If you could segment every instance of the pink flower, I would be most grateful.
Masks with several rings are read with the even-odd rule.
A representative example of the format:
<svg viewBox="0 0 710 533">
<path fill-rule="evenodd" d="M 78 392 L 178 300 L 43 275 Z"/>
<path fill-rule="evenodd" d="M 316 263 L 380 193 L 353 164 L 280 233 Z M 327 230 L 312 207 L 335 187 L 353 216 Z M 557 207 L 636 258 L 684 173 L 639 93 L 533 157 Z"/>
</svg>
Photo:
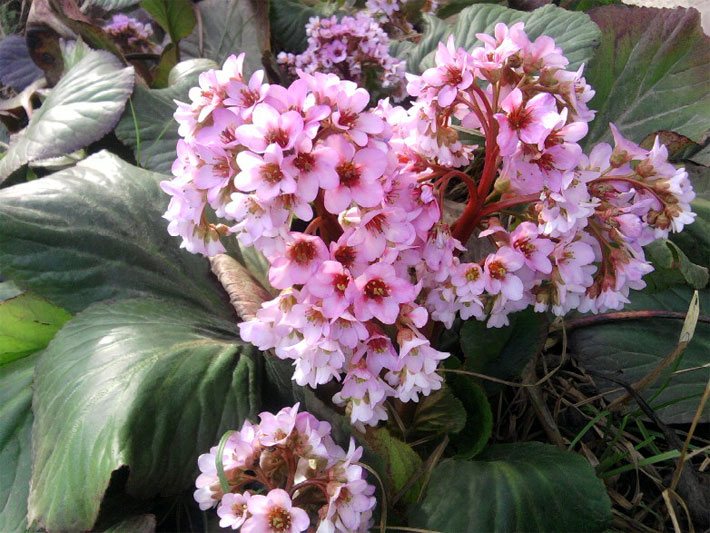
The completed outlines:
<svg viewBox="0 0 710 533">
<path fill-rule="evenodd" d="M 298 403 L 291 407 L 286 407 L 282 409 L 275 415 L 268 412 L 264 412 L 259 415 L 260 421 L 256 435 L 260 444 L 268 447 L 284 443 L 291 434 L 293 430 L 298 412 L 299 405 Z"/>
<path fill-rule="evenodd" d="M 459 90 L 466 90 L 473 82 L 473 70 L 470 63 L 471 56 L 462 49 L 456 49 L 453 35 L 451 35 L 445 44 L 439 43 L 435 56 L 437 67 L 427 69 L 420 78 L 429 86 L 435 88 L 431 98 L 435 98 L 441 107 L 448 107 L 454 102 Z"/>
<path fill-rule="evenodd" d="M 287 111 L 281 114 L 273 107 L 265 103 L 261 103 L 255 106 L 252 115 L 252 124 L 245 124 L 236 129 L 236 134 L 240 142 L 252 150 L 259 153 L 264 153 L 269 145 L 277 144 L 283 151 L 292 148 L 303 130 L 303 120 L 299 112 L 293 111 Z"/>
<path fill-rule="evenodd" d="M 338 153 L 339 160 L 336 166 L 336 170 L 339 180 L 337 187 L 325 191 L 324 199 L 326 208 L 330 213 L 338 214 L 348 208 L 353 201 L 363 207 L 374 207 L 382 201 L 384 194 L 383 188 L 378 180 L 383 174 L 387 165 L 386 156 L 379 150 L 372 148 L 366 148 L 356 151 L 353 145 L 342 136 L 336 135 L 328 138 L 327 144 Z"/>
<path fill-rule="evenodd" d="M 236 160 L 241 172 L 235 176 L 234 183 L 240 190 L 249 192 L 254 191 L 258 199 L 262 201 L 270 201 L 280 194 L 293 194 L 296 190 L 296 183 L 290 170 L 283 165 L 283 151 L 276 143 L 268 146 L 262 157 L 250 151 L 243 151 L 238 154 Z"/>
<path fill-rule="evenodd" d="M 317 270 L 322 262 L 329 258 L 329 254 L 324 242 L 319 237 L 298 233 L 291 233 L 293 240 L 288 244 L 284 255 L 280 256 L 272 262 L 269 272 L 269 281 L 274 288 L 284 289 L 294 285 L 306 283 Z"/>
<path fill-rule="evenodd" d="M 548 275 L 552 270 L 552 266 L 549 257 L 556 245 L 551 240 L 544 238 L 538 238 L 538 226 L 530 222 L 522 222 L 510 235 L 510 243 L 513 249 L 517 250 L 523 257 L 525 263 L 531 270 L 540 272 Z"/>
<path fill-rule="evenodd" d="M 523 296 L 523 284 L 520 278 L 512 273 L 520 269 L 524 262 L 522 257 L 516 252 L 508 247 L 502 247 L 494 254 L 489 255 L 486 259 L 484 265 L 484 275 L 486 291 L 491 294 L 502 294 L 507 298 L 511 300 L 520 300 Z"/>
<path fill-rule="evenodd" d="M 369 102 L 370 96 L 366 90 L 359 88 L 351 92 L 344 90 L 339 92 L 337 98 L 337 111 L 333 112 L 331 117 L 334 125 L 339 129 L 346 131 L 354 143 L 362 147 L 368 144 L 369 135 L 380 134 L 384 128 L 384 121 L 372 113 L 363 111 Z"/>
<path fill-rule="evenodd" d="M 298 185 L 296 194 L 306 202 L 312 202 L 316 198 L 319 188 L 326 189 L 332 189 L 338 185 L 338 175 L 335 169 L 338 159 L 338 155 L 333 149 L 320 145 L 312 149 L 308 148 L 313 144 L 309 141 L 298 143 L 295 147 L 295 153 L 284 161 L 284 167 L 291 175 L 296 176 Z"/>
<path fill-rule="evenodd" d="M 399 313 L 399 305 L 406 302 L 412 302 L 416 296 L 417 290 L 411 283 L 397 277 L 394 269 L 390 264 L 378 263 L 368 267 L 362 275 L 355 279 L 354 314 L 359 320 L 363 321 L 375 318 L 386 324 L 394 324 Z"/>
<path fill-rule="evenodd" d="M 560 117 L 557 111 L 554 97 L 548 93 L 539 93 L 523 104 L 523 95 L 520 89 L 516 88 L 502 100 L 500 106 L 506 113 L 496 113 L 495 117 L 499 125 L 499 131 L 497 139 L 501 155 L 506 156 L 513 154 L 517 146 L 519 140 L 528 144 L 537 145 L 539 149 L 543 149 L 545 139 L 559 121 Z"/>
<path fill-rule="evenodd" d="M 362 216 L 352 235 L 348 240 L 348 244 L 360 249 L 364 258 L 371 261 L 381 257 L 388 245 L 395 247 L 403 247 L 412 243 L 416 236 L 414 228 L 408 220 L 407 213 L 400 209 L 375 209 Z"/>
<path fill-rule="evenodd" d="M 302 509 L 293 506 L 288 493 L 282 489 L 273 489 L 266 495 L 253 495 L 248 502 L 248 510 L 251 515 L 243 525 L 241 531 L 245 533 L 264 533 L 268 532 L 281 533 L 299 533 L 306 530 L 311 523 L 307 513 Z"/>
<path fill-rule="evenodd" d="M 235 530 L 241 527 L 248 517 L 248 502 L 251 495 L 248 491 L 242 494 L 238 493 L 229 493 L 224 495 L 217 510 L 217 514 L 221 519 L 219 523 L 220 527 L 225 528 L 230 527 Z"/>
<path fill-rule="evenodd" d="M 327 260 L 323 262 L 320 266 L 317 273 L 307 281 L 306 288 L 310 294 L 322 299 L 322 304 L 324 315 L 330 318 L 335 318 L 341 315 L 350 306 L 350 301 L 346 293 L 353 281 L 348 270 L 340 262 Z"/>
<path fill-rule="evenodd" d="M 232 81 L 228 84 L 226 90 L 228 97 L 224 100 L 224 104 L 228 106 L 235 106 L 240 109 L 233 110 L 244 119 L 251 117 L 253 110 L 257 104 L 263 101 L 269 89 L 269 84 L 263 84 L 264 73 L 261 69 L 252 74 L 247 85 L 241 80 Z"/>
</svg>

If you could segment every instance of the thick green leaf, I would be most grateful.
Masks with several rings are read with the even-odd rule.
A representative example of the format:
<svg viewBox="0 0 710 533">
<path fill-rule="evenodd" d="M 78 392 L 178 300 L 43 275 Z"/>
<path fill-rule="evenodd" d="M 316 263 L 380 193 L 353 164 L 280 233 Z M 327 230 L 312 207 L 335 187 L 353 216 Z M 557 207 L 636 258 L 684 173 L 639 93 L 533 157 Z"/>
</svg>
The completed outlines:
<svg viewBox="0 0 710 533">
<path fill-rule="evenodd" d="M 407 437 L 408 442 L 414 440 L 418 437 L 422 437 L 460 432 L 466 424 L 466 411 L 461 401 L 454 396 L 449 388 L 445 386 L 420 400 L 416 407 Z"/>
<path fill-rule="evenodd" d="M 22 290 L 17 287 L 13 282 L 9 281 L 0 282 L 0 303 L 11 298 L 14 298 L 22 294 Z"/>
<path fill-rule="evenodd" d="M 193 10 L 192 3 L 188 0 L 142 0 L 141 7 L 150 14 L 153 18 L 166 32 L 169 35 L 172 42 L 177 43 L 180 39 L 189 36 L 196 24 L 196 18 Z"/>
<path fill-rule="evenodd" d="M 466 357 L 464 366 L 466 370 L 482 373 L 503 379 L 514 379 L 519 377 L 520 373 L 530 359 L 541 350 L 547 335 L 548 323 L 545 316 L 530 309 L 510 315 L 510 325 L 502 328 L 488 328 L 485 323 L 475 320 L 466 321 L 461 330 L 461 347 Z"/>
<path fill-rule="evenodd" d="M 591 59 L 600 37 L 600 31 L 587 14 L 576 12 L 570 12 L 550 4 L 531 12 L 523 12 L 496 5 L 475 4 L 461 11 L 452 30 L 442 36 L 442 41 L 452 32 L 454 36 L 456 44 L 469 50 L 482 44 L 476 37 L 476 33 L 492 33 L 496 24 L 501 22 L 509 25 L 519 21 L 525 22 L 525 29 L 531 40 L 543 34 L 554 38 L 570 61 L 568 69 L 574 70 Z M 420 72 L 434 66 L 434 52 L 430 52 L 423 60 L 418 70 Z"/>
<path fill-rule="evenodd" d="M 408 480 L 422 467 L 422 461 L 418 454 L 407 444 L 396 438 L 391 436 L 387 429 L 382 428 L 368 431 L 365 437 L 366 445 L 370 451 L 375 453 L 379 463 L 371 463 L 373 467 L 377 469 L 384 482 L 387 493 L 392 495 L 400 491 Z M 416 496 L 418 487 L 416 485 L 409 491 L 405 501 L 412 501 Z"/>
<path fill-rule="evenodd" d="M 667 318 L 641 317 L 636 320 L 627 320 L 581 327 L 570 332 L 570 350 L 584 366 L 594 371 L 629 384 L 636 382 L 650 372 L 677 346 L 683 323 L 683 318 Z M 641 394 L 667 423 L 687 423 L 692 420 L 708 378 L 707 362 L 710 349 L 710 290 L 700 291 L 700 304 L 701 320 L 697 325 L 694 336 L 683 355 L 677 368 L 670 369 L 653 385 Z M 687 311 L 692 293 L 689 288 L 680 286 L 654 293 L 641 292 L 631 293 L 631 303 L 625 307 L 625 311 L 673 311 L 683 313 Z M 602 391 L 618 388 L 617 384 L 600 379 L 594 379 Z M 701 419 L 706 422 L 710 420 L 710 408 Z M 695 369 L 691 371 L 673 374 L 672 370 Z"/>
<path fill-rule="evenodd" d="M 699 143 L 710 128 L 710 93 L 707 89 L 707 74 L 710 68 L 710 40 L 702 31 L 699 11 L 688 9 L 667 10 L 621 6 L 605 6 L 592 11 L 591 15 L 602 31 L 602 43 L 586 74 L 586 79 L 597 91 L 589 106 L 598 111 L 585 142 L 589 146 L 601 141 L 611 141 L 611 135 L 608 125 L 612 121 L 625 136 L 638 143 L 649 134 L 659 130 L 671 130 Z"/>
<path fill-rule="evenodd" d="M 50 530 L 86 530 L 91 528 L 97 516 L 100 502 L 113 471 L 124 465 L 130 467 L 126 490 L 132 496 L 174 495 L 194 484 L 197 456 L 215 444 L 226 430 L 240 427 L 245 418 L 254 417 L 258 409 L 258 361 L 253 347 L 240 343 L 233 322 L 216 320 L 211 314 L 166 300 L 143 298 L 94 305 L 68 323 L 43 353 L 36 366 L 35 381 L 33 444 L 34 461 L 29 506 L 29 522 Z"/>
<path fill-rule="evenodd" d="M 493 413 L 486 392 L 482 386 L 475 382 L 470 377 L 461 375 L 453 375 L 449 381 L 450 386 L 456 396 L 463 404 L 466 412 L 466 422 L 462 430 L 457 434 L 451 437 L 450 447 L 455 450 L 457 458 L 470 459 L 484 450 L 492 434 L 493 428 Z"/>
<path fill-rule="evenodd" d="M 697 214 L 696 220 L 690 225 L 685 227 L 681 233 L 671 235 L 671 240 L 678 245 L 693 263 L 700 265 L 710 266 L 710 200 L 700 198 L 691 203 L 693 211 Z"/>
<path fill-rule="evenodd" d="M 216 66 L 215 64 L 206 60 L 191 60 L 180 63 L 173 68 L 168 78 L 173 80 L 168 88 L 160 89 L 151 89 L 141 86 L 137 87 L 116 128 L 115 133 L 120 140 L 133 149 L 138 165 L 150 170 L 169 174 L 176 155 L 176 145 L 179 138 L 178 125 L 173 117 L 176 107 L 174 100 L 183 101 L 188 100 L 188 93 L 190 88 L 197 85 L 197 80 L 200 72 Z M 178 68 L 185 74 L 173 74 Z M 189 67 L 183 63 L 191 63 Z"/>
<path fill-rule="evenodd" d="M 411 513 L 410 525 L 445 532 L 510 532 L 514 531 L 567 532 L 603 532 L 611 522 L 611 505 L 604 486 L 585 459 L 574 453 L 563 451 L 551 445 L 534 442 L 522 443 L 498 445 L 490 448 L 475 461 L 446 460 L 435 469 L 422 504 Z"/>
<path fill-rule="evenodd" d="M 702 165 L 706 167 L 710 166 L 710 143 L 697 153 L 693 155 L 690 159 L 697 164 Z"/>
<path fill-rule="evenodd" d="M 160 219 L 168 200 L 157 185 L 161 176 L 135 167 L 107 152 L 100 152 L 80 162 L 74 167 L 31 182 L 0 190 L 0 272 L 9 279 L 71 312 L 82 310 L 92 303 L 109 298 L 155 295 L 171 297 L 227 317 L 233 315 L 220 289 L 212 280 L 207 260 L 180 250 L 176 239 L 168 235 L 165 222 Z"/>
<path fill-rule="evenodd" d="M 32 355 L 12 362 L 2 367 L 0 374 L 0 466 L 0 532 L 23 532 L 27 530 L 27 497 L 29 490 L 31 467 L 32 397 L 32 379 L 36 356 Z"/>
<path fill-rule="evenodd" d="M 250 74 L 261 67 L 262 54 L 269 49 L 269 28 L 268 3 L 261 0 L 205 0 L 196 5 L 201 15 L 202 25 L 195 28 L 191 35 L 182 41 L 180 46 L 185 58 L 208 58 L 221 65 L 229 55 L 245 52 L 244 73 Z M 202 35 L 197 34 L 202 30 Z"/>
<path fill-rule="evenodd" d="M 710 266 L 710 168 L 691 164 L 685 163 L 696 194 L 696 199 L 691 204 L 692 209 L 697 215 L 695 221 L 690 225 L 685 227 L 681 233 L 671 235 L 670 239 L 681 248 L 681 249 L 693 263 L 703 266 Z"/>
<path fill-rule="evenodd" d="M 10 362 L 27 356 L 44 348 L 62 326 L 66 322 L 71 318 L 70 314 L 38 297 L 31 294 L 26 293 L 10 299 L 0 302 L 0 366 Z"/>
<path fill-rule="evenodd" d="M 305 27 L 311 17 L 319 16 L 319 14 L 314 7 L 308 6 L 297 0 L 278 0 L 280 1 L 270 2 L 270 7 L 269 16 L 274 38 L 285 52 L 300 53 L 306 49 L 307 45 L 307 37 L 305 31 Z"/>
<path fill-rule="evenodd" d="M 503 0 L 449 0 L 436 10 L 436 15 L 442 19 L 445 19 L 456 15 L 466 8 L 474 4 L 482 4 L 484 3 L 499 4 L 503 3 Z"/>
<path fill-rule="evenodd" d="M 406 50 L 404 54 L 399 56 L 402 59 L 406 59 L 407 63 L 407 72 L 420 73 L 420 66 L 423 60 L 430 52 L 435 51 L 439 43 L 445 41 L 446 36 L 450 34 L 451 29 L 449 25 L 438 17 L 428 14 L 423 14 L 424 32 L 420 41 L 414 46 Z"/>
<path fill-rule="evenodd" d="M 701 266 L 692 262 L 686 255 L 674 242 L 664 239 L 655 241 L 645 248 L 646 257 L 652 262 L 655 270 L 645 278 L 646 283 L 655 290 L 660 290 L 678 284 L 687 283 L 691 288 L 702 289 L 708 284 L 709 278 L 707 267 Z"/>
<path fill-rule="evenodd" d="M 51 91 L 39 110 L 34 112 L 26 129 L 11 145 L 4 157 L 0 161 L 0 183 L 13 172 L 28 162 L 63 155 L 84 147 L 102 137 L 115 126 L 132 91 L 134 82 L 134 67 L 124 68 L 116 57 L 104 51 L 91 51 L 69 71 Z"/>
</svg>

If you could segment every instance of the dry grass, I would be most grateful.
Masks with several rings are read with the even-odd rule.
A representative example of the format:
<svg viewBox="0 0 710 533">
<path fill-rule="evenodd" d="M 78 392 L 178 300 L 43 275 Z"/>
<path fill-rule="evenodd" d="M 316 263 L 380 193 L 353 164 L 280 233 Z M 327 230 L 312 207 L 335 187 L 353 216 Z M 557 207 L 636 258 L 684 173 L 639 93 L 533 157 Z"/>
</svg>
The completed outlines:
<svg viewBox="0 0 710 533">
<path fill-rule="evenodd" d="M 614 519 L 612 529 L 618 531 L 704 531 L 710 528 L 710 459 L 707 454 L 710 449 L 709 427 L 697 423 L 710 394 L 710 382 L 701 401 L 693 424 L 670 427 L 664 424 L 636 392 L 626 384 L 618 383 L 618 389 L 600 394 L 597 381 L 604 378 L 577 366 L 573 354 L 566 354 L 566 343 L 561 332 L 559 337 L 551 337 L 545 352 L 525 368 L 522 387 L 507 387 L 493 399 L 495 419 L 493 440 L 498 442 L 545 441 L 584 455 L 605 483 L 612 503 Z M 625 411 L 611 410 L 609 396 L 624 389 L 631 398 Z"/>
</svg>

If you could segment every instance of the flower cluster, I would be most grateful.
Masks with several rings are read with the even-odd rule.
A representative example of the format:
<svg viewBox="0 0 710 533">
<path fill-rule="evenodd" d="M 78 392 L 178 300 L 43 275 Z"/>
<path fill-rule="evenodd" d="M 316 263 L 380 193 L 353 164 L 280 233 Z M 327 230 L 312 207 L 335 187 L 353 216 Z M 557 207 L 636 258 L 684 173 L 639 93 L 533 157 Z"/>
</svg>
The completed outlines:
<svg viewBox="0 0 710 533">
<path fill-rule="evenodd" d="M 153 34 L 152 26 L 148 23 L 143 23 L 136 19 L 120 13 L 112 16 L 110 20 L 103 25 L 103 29 L 114 41 L 121 49 L 125 53 L 147 53 L 156 52 L 157 48 L 156 44 L 151 41 Z"/>
<path fill-rule="evenodd" d="M 299 70 L 308 73 L 334 73 L 342 79 L 352 80 L 364 88 L 368 83 L 374 88 L 382 89 L 397 100 L 404 96 L 404 76 L 405 62 L 389 55 L 389 38 L 377 22 L 365 12 L 360 12 L 353 16 L 343 16 L 339 22 L 335 16 L 328 18 L 313 17 L 307 25 L 308 45 L 307 50 L 297 55 L 281 52 L 276 59 L 295 77 Z"/>
<path fill-rule="evenodd" d="M 229 433 L 222 449 L 221 465 L 217 460 L 221 447 L 214 446 L 209 453 L 200 455 L 198 463 L 201 473 L 196 482 L 195 499 L 203 511 L 216 506 L 222 528 L 240 529 L 244 533 L 279 532 L 296 533 L 309 530 L 321 533 L 368 531 L 376 501 L 374 497 L 375 487 L 367 483 L 362 466 L 357 465 L 363 450 L 351 441 L 347 452 L 332 440 L 330 424 L 318 420 L 308 412 L 299 412 L 297 405 L 280 410 L 276 415 L 266 412 L 260 414 L 260 424 L 245 422 L 241 430 Z"/>
<path fill-rule="evenodd" d="M 484 45 L 469 52 L 455 46 L 453 38 L 438 47 L 435 66 L 419 76 L 409 76 L 408 92 L 417 99 L 409 110 L 380 105 L 394 134 L 390 140 L 404 169 L 423 170 L 441 189 L 451 178 L 465 182 L 470 195 L 465 209 L 450 235 L 443 235 L 438 260 L 447 266 L 419 277 L 431 316 L 450 327 L 457 313 L 463 318 L 474 316 L 496 326 L 508 324 L 507 315 L 531 305 L 539 312 L 550 310 L 559 315 L 573 309 L 597 312 L 623 307 L 630 289 L 644 288 L 643 275 L 652 270 L 641 247 L 693 221 L 689 203 L 695 197 L 686 172 L 669 164 L 667 150 L 657 142 L 650 152 L 623 138 L 612 124 L 615 147 L 600 143 L 585 157 L 578 142 L 587 134 L 587 124 L 595 114 L 586 107 L 594 93 L 584 80 L 582 68 L 575 72 L 564 70 L 568 62 L 552 39 L 544 35 L 531 42 L 521 22 L 510 26 L 496 24 L 494 35 L 477 34 Z M 455 169 L 472 163 L 476 147 L 462 143 L 458 130 L 471 130 L 485 139 L 483 168 L 476 178 Z M 492 251 L 474 262 L 462 262 L 456 251 L 474 234 Z"/>
<path fill-rule="evenodd" d="M 263 304 L 255 319 L 240 323 L 241 337 L 264 350 L 274 350 L 277 357 L 293 361 L 295 382 L 315 387 L 337 379 L 343 386 L 333 400 L 345 407 L 354 424 L 374 424 L 387 417 L 383 402 L 392 396 L 408 402 L 441 387 L 442 378 L 436 373 L 437 363 L 448 355 L 435 350 L 420 330 L 427 322 L 427 310 L 416 302 L 421 286 L 411 274 L 426 259 L 437 261 L 437 226 L 441 213 L 431 185 L 418 182 L 418 173 L 403 170 L 387 140 L 390 134 L 386 122 L 367 109 L 369 93 L 334 75 L 302 73 L 288 88 L 262 84 L 262 72 L 254 73 L 247 82 L 241 74 L 242 57 L 229 59 L 222 70 L 202 73 L 199 87 L 190 91 L 191 104 L 180 104 L 176 114 L 184 140 L 179 141 L 173 180 L 161 185 L 172 197 L 166 216 L 171 234 L 183 236 L 183 245 L 192 251 L 213 254 L 224 251 L 219 235 L 235 235 L 242 246 L 255 246 L 271 263 L 268 275 L 271 286 L 282 291 L 277 298 Z M 208 223 L 207 204 L 225 223 Z"/>
<path fill-rule="evenodd" d="M 510 27 L 498 23 L 493 36 L 478 35 L 484 45 L 469 52 L 449 41 L 438 48 L 435 67 L 408 79 L 407 91 L 415 99 L 409 108 L 392 106 L 387 99 L 368 109 L 369 92 L 335 75 L 300 71 L 289 88 L 264 84 L 262 71 L 243 77 L 243 56 L 229 58 L 221 70 L 205 72 L 176 112 L 180 136 L 172 180 L 161 185 L 172 197 L 166 216 L 171 234 L 181 236 L 186 249 L 210 255 L 224 251 L 220 237 L 236 236 L 242 246 L 255 246 L 269 261 L 268 281 L 281 294 L 262 305 L 255 318 L 239 324 L 242 339 L 293 363 L 296 383 L 315 387 L 337 380 L 342 386 L 333 398 L 357 427 L 386 419 L 386 400 L 415 401 L 442 386 L 437 364 L 449 355 L 433 348 L 427 337 L 433 319 L 451 327 L 454 318 L 487 320 L 490 326 L 506 325 L 510 313 L 529 307 L 562 315 L 572 309 L 596 312 L 622 307 L 630 290 L 644 287 L 642 276 L 653 268 L 644 257 L 643 246 L 694 221 L 689 202 L 695 197 L 686 172 L 669 164 L 667 150 L 657 143 L 648 151 L 623 138 L 612 125 L 615 145 L 599 144 L 586 156 L 579 145 L 594 114 L 586 105 L 594 93 L 579 71 L 566 71 L 567 60 L 549 36 L 530 41 L 521 22 Z M 462 214 L 451 227 L 445 220 L 441 202 L 452 179 L 464 183 L 469 195 Z M 469 145 L 458 135 L 461 128 L 484 139 L 483 146 Z"/>
</svg>

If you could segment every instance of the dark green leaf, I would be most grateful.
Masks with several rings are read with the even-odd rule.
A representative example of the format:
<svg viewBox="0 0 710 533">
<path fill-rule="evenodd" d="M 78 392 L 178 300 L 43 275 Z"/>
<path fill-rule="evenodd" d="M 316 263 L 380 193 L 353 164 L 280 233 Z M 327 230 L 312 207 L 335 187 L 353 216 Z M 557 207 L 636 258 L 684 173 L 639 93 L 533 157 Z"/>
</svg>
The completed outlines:
<svg viewBox="0 0 710 533">
<path fill-rule="evenodd" d="M 671 130 L 699 143 L 710 128 L 710 93 L 706 90 L 708 70 L 710 66 L 709 39 L 702 31 L 699 11 L 688 9 L 665 10 L 624 6 L 607 6 L 592 10 L 591 15 L 602 31 L 602 43 L 587 71 L 586 78 L 597 92 L 589 106 L 598 111 L 585 142 L 588 147 L 600 141 L 611 141 L 611 134 L 608 125 L 612 121 L 625 136 L 639 143 L 649 134 L 659 130 Z"/>
<path fill-rule="evenodd" d="M 464 369 L 503 379 L 514 379 L 519 377 L 520 373 L 530 359 L 541 350 L 547 335 L 548 324 L 545 316 L 530 309 L 510 315 L 510 325 L 502 328 L 488 328 L 485 323 L 475 320 L 466 321 L 461 330 L 461 347 L 466 358 Z"/>
<path fill-rule="evenodd" d="M 66 322 L 71 318 L 70 314 L 38 297 L 31 294 L 26 293 L 0 302 L 0 367 L 14 360 L 22 358 L 45 348 L 48 343 L 62 326 Z"/>
<path fill-rule="evenodd" d="M 450 386 L 459 400 L 463 403 L 466 413 L 466 423 L 460 433 L 451 437 L 451 446 L 456 452 L 456 457 L 464 459 L 470 459 L 484 450 L 492 434 L 493 426 L 493 413 L 485 390 L 469 377 L 461 375 L 455 375 L 449 381 Z"/>
<path fill-rule="evenodd" d="M 179 40 L 188 36 L 192 31 L 196 24 L 196 18 L 193 9 L 192 3 L 188 0 L 141 0 L 141 7 L 150 14 L 153 18 L 166 32 L 170 37 L 172 43 L 178 43 Z"/>
<path fill-rule="evenodd" d="M 680 283 L 687 283 L 691 288 L 702 289 L 707 285 L 709 280 L 708 269 L 692 262 L 686 255 L 674 242 L 663 239 L 652 243 L 645 248 L 646 255 L 656 269 L 644 279 L 648 285 L 655 290 L 661 290 Z"/>
<path fill-rule="evenodd" d="M 269 30 L 268 3 L 261 0 L 205 0 L 196 5 L 201 15 L 202 27 L 196 27 L 192 34 L 181 43 L 180 47 L 186 58 L 209 58 L 221 66 L 229 55 L 245 52 L 244 71 L 248 75 L 261 67 L 262 54 L 269 49 Z M 198 35 L 201 29 L 203 35 Z"/>
<path fill-rule="evenodd" d="M 444 19 L 451 17 L 459 13 L 464 9 L 474 4 L 485 4 L 483 3 L 499 4 L 503 3 L 502 0 L 449 0 L 437 10 L 436 14 L 438 18 Z"/>
<path fill-rule="evenodd" d="M 179 63 L 171 71 L 168 78 L 170 86 L 164 89 L 151 89 L 141 86 L 137 87 L 115 130 L 116 136 L 124 143 L 133 149 L 138 165 L 157 172 L 170 173 L 172 165 L 176 157 L 176 146 L 179 138 L 178 125 L 173 117 L 176 107 L 174 100 L 183 101 L 188 100 L 189 89 L 197 84 L 199 73 L 217 65 L 206 60 L 191 60 Z M 173 74 L 178 68 L 181 74 Z"/>
<path fill-rule="evenodd" d="M 387 493 L 392 495 L 400 491 L 408 480 L 422 467 L 422 461 L 418 454 L 407 444 L 391 436 L 387 429 L 383 428 L 368 431 L 365 437 L 366 445 L 370 451 L 375 453 L 381 463 L 372 465 L 382 477 Z M 414 488 L 409 491 L 405 501 L 412 502 L 418 493 L 416 483 Z"/>
<path fill-rule="evenodd" d="M 34 112 L 27 127 L 11 145 L 4 157 L 0 161 L 0 183 L 13 172 L 28 162 L 63 155 L 84 147 L 102 137 L 114 127 L 133 88 L 134 80 L 133 67 L 124 68 L 118 59 L 104 51 L 91 51 L 75 66 L 69 71 L 51 91 L 41 107 Z"/>
<path fill-rule="evenodd" d="M 420 73 L 420 66 L 423 60 L 430 52 L 435 51 L 439 43 L 445 41 L 445 37 L 450 33 L 451 27 L 445 22 L 439 18 L 429 14 L 423 14 L 424 32 L 420 41 L 414 46 L 409 49 L 401 58 L 407 60 L 407 72 Z"/>
<path fill-rule="evenodd" d="M 445 532 L 495 532 L 532 531 L 549 532 L 553 531 L 600 532 L 606 530 L 611 521 L 611 505 L 604 486 L 585 459 L 571 452 L 562 451 L 554 446 L 535 442 L 499 445 L 490 448 L 475 461 L 446 460 L 435 469 L 422 505 L 412 512 L 410 525 Z"/>
<path fill-rule="evenodd" d="M 90 304 L 104 299 L 156 295 L 171 297 L 210 311 L 219 316 L 231 317 L 232 313 L 219 287 L 211 280 L 208 260 L 180 250 L 177 239 L 169 236 L 161 216 L 167 204 L 167 198 L 158 188 L 159 175 L 137 168 L 106 152 L 101 152 L 82 161 L 74 167 L 35 181 L 0 190 L 0 272 L 23 288 L 27 288 L 71 312 L 82 310 Z"/>
<path fill-rule="evenodd" d="M 599 41 L 600 35 L 599 30 L 586 13 L 570 12 L 552 5 L 547 5 L 532 12 L 523 12 L 496 5 L 475 4 L 461 11 L 452 30 L 456 44 L 469 50 L 482 44 L 476 37 L 476 33 L 492 33 L 496 24 L 500 22 L 510 24 L 520 21 L 525 22 L 525 29 L 530 38 L 534 39 L 543 34 L 554 38 L 570 61 L 568 69 L 573 70 L 590 60 Z M 420 72 L 434 65 L 434 55 L 432 51 L 422 62 L 419 68 Z"/>
<path fill-rule="evenodd" d="M 449 388 L 445 386 L 420 400 L 416 407 L 407 437 L 407 441 L 413 441 L 420 437 L 433 436 L 460 432 L 466 424 L 466 411 L 461 401 L 454 396 Z"/>
<path fill-rule="evenodd" d="M 32 397 L 32 379 L 36 356 L 32 355 L 12 362 L 2 367 L 0 374 L 0 466 L 0 532 L 23 532 L 27 530 L 27 497 L 29 490 L 31 467 Z"/>
<path fill-rule="evenodd" d="M 197 456 L 216 444 L 226 430 L 240 427 L 245 418 L 254 417 L 258 409 L 258 361 L 253 347 L 240 343 L 233 322 L 217 320 L 210 314 L 166 300 L 144 298 L 94 305 L 69 322 L 58 334 L 37 363 L 35 378 L 33 445 L 34 461 L 29 506 L 29 521 L 49 530 L 90 530 L 99 510 L 99 505 L 113 471 L 124 465 L 130 467 L 126 489 L 129 495 L 140 497 L 177 494 L 194 483 Z"/>
<path fill-rule="evenodd" d="M 288 52 L 297 53 L 303 52 L 307 46 L 307 37 L 305 31 L 305 27 L 311 17 L 314 17 L 319 15 L 315 8 L 308 6 L 297 0 L 278 0 L 280 1 L 270 2 L 270 9 L 269 13 L 270 21 L 272 27 L 274 39 L 280 44 L 280 48 Z"/>
<path fill-rule="evenodd" d="M 637 319 L 592 325 L 575 329 L 570 334 L 570 349 L 584 366 L 602 374 L 629 384 L 636 382 L 650 372 L 677 346 L 683 323 L 683 318 L 666 318 L 641 317 Z M 710 290 L 700 291 L 700 304 L 701 320 L 697 325 L 694 336 L 683 355 L 678 367 L 665 372 L 664 376 L 642 394 L 663 420 L 669 423 L 687 423 L 692 420 L 708 378 L 707 362 L 710 351 L 710 327 L 708 315 L 710 311 Z M 683 313 L 687 311 L 692 293 L 689 288 L 679 286 L 657 293 L 637 292 L 630 295 L 631 303 L 625 307 L 625 311 L 673 311 Z M 594 379 L 602 391 L 618 388 L 617 384 L 600 379 Z M 696 370 L 675 374 L 671 372 L 691 368 Z M 702 421 L 710 421 L 710 410 L 703 416 Z"/>
</svg>

